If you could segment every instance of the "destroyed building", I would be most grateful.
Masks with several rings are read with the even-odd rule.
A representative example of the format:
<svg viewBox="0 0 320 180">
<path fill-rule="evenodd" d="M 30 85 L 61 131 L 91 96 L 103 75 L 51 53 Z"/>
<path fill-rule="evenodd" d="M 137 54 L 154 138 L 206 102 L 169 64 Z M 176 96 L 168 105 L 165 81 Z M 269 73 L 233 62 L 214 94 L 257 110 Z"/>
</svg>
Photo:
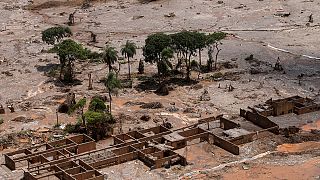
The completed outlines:
<svg viewBox="0 0 320 180">
<path fill-rule="evenodd" d="M 55 178 L 69 180 L 102 180 L 106 177 L 98 170 L 104 168 L 135 160 L 140 160 L 147 166 L 153 169 L 179 164 L 183 166 L 188 165 L 187 158 L 175 151 L 191 145 L 196 142 L 206 142 L 221 148 L 234 155 L 240 155 L 242 145 L 266 137 L 270 137 L 270 133 L 277 134 L 281 134 L 281 129 L 278 124 L 269 119 L 269 115 L 279 116 L 278 115 L 292 112 L 299 113 L 305 113 L 312 110 L 315 111 L 319 109 L 319 105 L 310 99 L 295 96 L 286 99 L 272 100 L 267 101 L 265 105 L 259 105 L 255 106 L 249 110 L 240 109 L 240 117 L 228 119 L 222 115 L 198 120 L 197 123 L 180 128 L 174 129 L 169 129 L 161 125 L 147 129 L 139 130 L 110 136 L 110 144 L 100 149 L 96 149 L 96 144 L 94 140 L 86 135 L 79 135 L 23 149 L 13 152 L 5 154 L 5 164 L 11 171 L 24 168 L 24 179 L 29 180 L 35 180 Z M 287 130 L 287 134 L 292 133 Z"/>
<path fill-rule="evenodd" d="M 298 114 L 297 115 L 316 111 L 320 110 L 320 103 L 317 103 L 313 100 L 308 98 L 304 98 L 299 96 L 293 96 L 287 98 L 275 100 L 271 99 L 265 102 L 267 103 L 263 104 L 256 105 L 252 107 L 248 107 L 248 108 L 261 114 L 261 115 L 268 116 L 277 116 L 292 113 Z"/>
</svg>

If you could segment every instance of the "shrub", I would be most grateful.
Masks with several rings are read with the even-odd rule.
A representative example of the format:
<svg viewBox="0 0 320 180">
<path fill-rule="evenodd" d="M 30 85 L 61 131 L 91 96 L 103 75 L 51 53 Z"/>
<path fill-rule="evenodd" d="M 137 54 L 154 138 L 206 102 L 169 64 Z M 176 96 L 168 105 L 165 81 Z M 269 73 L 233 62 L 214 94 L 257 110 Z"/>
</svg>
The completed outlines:
<svg viewBox="0 0 320 180">
<path fill-rule="evenodd" d="M 56 26 L 58 27 L 53 27 L 49 28 L 42 32 L 42 41 L 46 42 L 47 44 L 51 44 L 51 45 L 55 44 L 55 43 L 60 41 L 62 38 L 71 36 L 72 34 L 72 33 L 69 27 L 68 27 Z"/>
<path fill-rule="evenodd" d="M 78 125 L 69 124 L 68 123 L 65 127 L 64 131 L 68 133 L 75 133 L 76 127 Z"/>
<path fill-rule="evenodd" d="M 113 124 L 115 122 L 113 118 L 110 114 L 108 114 L 101 112 L 87 111 L 84 115 L 86 121 L 88 133 L 95 139 L 98 140 L 104 137 L 105 137 L 106 133 L 111 130 L 111 124 Z"/>
<path fill-rule="evenodd" d="M 104 101 L 99 98 L 96 97 L 92 99 L 89 105 L 89 111 L 92 111 L 96 112 L 100 111 L 104 111 L 108 108 L 107 107 L 104 102 Z"/>
</svg>

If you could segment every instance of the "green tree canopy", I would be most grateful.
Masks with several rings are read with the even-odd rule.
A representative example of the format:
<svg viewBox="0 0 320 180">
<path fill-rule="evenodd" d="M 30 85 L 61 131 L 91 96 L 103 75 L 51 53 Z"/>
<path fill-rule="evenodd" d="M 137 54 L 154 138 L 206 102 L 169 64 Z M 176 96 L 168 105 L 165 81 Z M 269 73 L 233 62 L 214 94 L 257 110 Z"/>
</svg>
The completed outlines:
<svg viewBox="0 0 320 180">
<path fill-rule="evenodd" d="M 107 108 L 104 102 L 105 101 L 103 101 L 99 98 L 93 98 L 90 103 L 89 106 L 89 110 L 91 111 L 98 112 L 105 111 Z"/>
<path fill-rule="evenodd" d="M 143 56 L 145 57 L 145 61 L 148 62 L 153 63 L 157 63 L 158 68 L 158 72 L 159 82 L 161 81 L 161 73 L 164 68 L 162 67 L 166 67 L 168 61 L 173 55 L 171 57 L 170 52 L 170 47 L 172 44 L 172 40 L 170 36 L 163 33 L 158 33 L 150 35 L 149 35 L 145 41 L 145 45 L 143 49 Z"/>
<path fill-rule="evenodd" d="M 208 68 L 211 72 L 212 69 L 213 57 L 212 55 L 214 51 L 216 52 L 215 55 L 215 69 L 217 69 L 217 64 L 218 56 L 221 50 L 221 48 L 219 48 L 219 45 L 222 44 L 220 41 L 225 38 L 227 34 L 223 32 L 214 32 L 214 33 L 207 35 L 206 42 L 206 43 L 208 47 L 208 54 L 209 58 L 208 63 Z"/>
<path fill-rule="evenodd" d="M 55 27 L 52 27 L 47 29 L 42 32 L 42 41 L 47 42 L 45 43 L 53 45 L 57 42 L 58 42 L 65 37 L 69 37 L 73 34 L 72 33 L 69 27 L 66 27 L 59 26 Z"/>
<path fill-rule="evenodd" d="M 163 33 L 158 33 L 150 35 L 149 35 L 145 41 L 145 45 L 143 49 L 143 53 L 146 62 L 150 62 L 152 63 L 161 61 L 161 54 L 163 50 L 164 49 L 171 46 L 171 44 L 172 40 L 170 36 Z"/>
<path fill-rule="evenodd" d="M 171 35 L 173 42 L 174 46 L 178 52 L 179 50 L 183 55 L 187 69 L 187 80 L 191 79 L 190 78 L 191 70 L 191 56 L 195 55 L 196 52 L 199 46 L 198 39 L 197 39 L 199 35 L 198 34 L 197 32 L 187 31 L 183 31 Z"/>
<path fill-rule="evenodd" d="M 88 111 L 84 114 L 84 116 L 87 126 L 88 133 L 95 139 L 98 140 L 104 137 L 105 137 L 106 133 L 111 129 L 113 123 L 115 123 L 115 122 L 111 114 L 106 113 L 102 112 Z"/>
<path fill-rule="evenodd" d="M 104 50 L 103 55 L 102 55 L 104 63 L 106 63 L 107 64 L 109 68 L 109 73 L 112 69 L 112 65 L 118 60 L 118 51 L 113 47 L 107 45 Z"/>
<path fill-rule="evenodd" d="M 206 47 L 207 39 L 206 35 L 203 33 L 198 32 L 194 32 L 194 34 L 196 41 L 196 46 L 198 50 L 199 61 L 199 65 L 202 65 L 201 57 L 201 53 L 204 48 Z"/>
<path fill-rule="evenodd" d="M 77 59 L 83 59 L 81 60 L 88 59 L 89 56 L 90 58 L 91 51 L 85 48 L 80 44 L 70 39 L 67 39 L 58 44 L 57 44 L 49 51 L 52 52 L 56 52 L 59 57 L 61 69 L 60 70 L 60 78 L 61 80 L 61 75 L 64 74 L 64 80 L 68 82 L 72 82 L 73 80 L 73 61 Z"/>
<path fill-rule="evenodd" d="M 211 45 L 219 41 L 220 41 L 225 38 L 227 34 L 223 32 L 213 32 L 215 33 L 211 33 L 206 36 L 206 43 L 207 45 Z"/>
</svg>

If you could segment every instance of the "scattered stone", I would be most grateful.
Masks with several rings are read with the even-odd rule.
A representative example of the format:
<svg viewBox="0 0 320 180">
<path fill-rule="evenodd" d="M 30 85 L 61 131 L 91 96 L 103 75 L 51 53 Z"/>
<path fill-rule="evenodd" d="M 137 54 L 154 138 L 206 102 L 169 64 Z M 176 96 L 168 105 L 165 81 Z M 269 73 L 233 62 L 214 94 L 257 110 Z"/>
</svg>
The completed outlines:
<svg viewBox="0 0 320 180">
<path fill-rule="evenodd" d="M 188 114 L 188 117 L 191 118 L 200 118 L 201 116 L 201 114 L 197 113 L 192 113 Z"/>
<path fill-rule="evenodd" d="M 278 57 L 276 64 L 275 62 L 274 70 L 277 71 L 283 71 L 283 68 L 281 64 L 280 63 L 280 58 Z"/>
<path fill-rule="evenodd" d="M 167 84 L 162 84 L 164 85 L 160 85 L 159 88 L 154 92 L 157 94 L 163 96 L 165 96 L 169 94 L 169 89 Z"/>
<path fill-rule="evenodd" d="M 244 165 L 241 167 L 245 170 L 249 170 L 249 166 L 248 165 Z"/>
<path fill-rule="evenodd" d="M 320 130 L 316 129 L 311 129 L 311 133 L 314 134 L 320 134 Z"/>
<path fill-rule="evenodd" d="M 231 92 L 235 89 L 231 84 L 230 84 L 228 88 L 228 91 Z"/>
<path fill-rule="evenodd" d="M 163 126 L 169 129 L 173 128 L 172 124 L 170 122 L 166 121 L 164 123 L 163 121 Z"/>
<path fill-rule="evenodd" d="M 10 121 L 20 122 L 27 123 L 35 121 L 31 118 L 30 118 L 23 116 L 19 116 L 15 118 Z"/>
<path fill-rule="evenodd" d="M 195 108 L 188 107 L 182 112 L 185 113 L 196 113 L 196 112 Z"/>
<path fill-rule="evenodd" d="M 134 106 L 139 105 L 140 106 L 146 104 L 142 102 L 137 102 L 129 101 L 123 104 L 126 106 Z"/>
<path fill-rule="evenodd" d="M 209 95 L 208 90 L 205 89 L 199 99 L 201 101 L 210 101 L 211 99 Z"/>
<path fill-rule="evenodd" d="M 240 5 L 234 8 L 235 9 L 242 9 L 246 7 L 246 5 L 242 4 L 240 4 Z"/>
<path fill-rule="evenodd" d="M 12 103 L 11 105 L 6 106 L 9 108 L 9 109 L 11 113 L 15 112 L 13 105 Z"/>
<path fill-rule="evenodd" d="M 149 121 L 151 118 L 149 115 L 145 114 L 143 116 L 142 115 L 140 119 L 143 121 Z"/>
<path fill-rule="evenodd" d="M 252 54 L 244 59 L 247 61 L 250 61 L 254 59 L 253 56 L 253 54 Z"/>
<path fill-rule="evenodd" d="M 0 114 L 5 114 L 5 110 L 3 106 L 2 105 L 1 103 L 0 106 Z"/>
<path fill-rule="evenodd" d="M 132 20 L 133 18 L 133 20 L 140 19 L 144 17 L 143 15 L 139 15 L 137 16 L 133 16 Z"/>
<path fill-rule="evenodd" d="M 309 18 L 308 22 L 311 23 L 315 22 L 314 21 L 313 18 L 313 14 L 309 15 L 308 19 Z"/>
<path fill-rule="evenodd" d="M 260 68 L 251 68 L 250 70 L 250 74 L 259 74 L 263 72 Z"/>
<path fill-rule="evenodd" d="M 238 66 L 236 63 L 228 61 L 222 63 L 222 67 L 226 68 L 227 69 L 231 69 L 239 67 Z"/>
<path fill-rule="evenodd" d="M 146 103 L 140 106 L 141 108 L 146 109 L 156 109 L 163 108 L 163 105 L 159 102 L 149 102 L 151 103 Z"/>
<path fill-rule="evenodd" d="M 169 106 L 171 107 L 167 107 L 166 110 L 170 112 L 175 112 L 179 111 L 179 108 L 178 108 L 174 106 Z"/>
<path fill-rule="evenodd" d="M 288 17 L 292 14 L 289 12 L 287 12 L 281 9 L 280 10 L 276 10 L 278 11 L 273 15 L 277 16 L 282 17 Z"/>
<path fill-rule="evenodd" d="M 191 85 L 191 89 L 198 90 L 203 88 L 203 85 L 201 84 L 196 84 L 192 86 Z"/>
<path fill-rule="evenodd" d="M 75 98 L 75 94 L 72 92 L 68 93 L 68 94 L 65 101 L 61 104 L 60 104 L 58 108 L 58 112 L 63 113 L 68 113 L 69 109 L 74 105 L 76 104 Z"/>
<path fill-rule="evenodd" d="M 172 17 L 175 17 L 176 16 L 174 12 L 172 12 L 163 16 L 166 17 L 170 17 L 168 18 Z"/>
<path fill-rule="evenodd" d="M 5 71 L 1 73 L 7 76 L 13 76 L 13 74 L 12 73 L 8 71 Z"/>
</svg>

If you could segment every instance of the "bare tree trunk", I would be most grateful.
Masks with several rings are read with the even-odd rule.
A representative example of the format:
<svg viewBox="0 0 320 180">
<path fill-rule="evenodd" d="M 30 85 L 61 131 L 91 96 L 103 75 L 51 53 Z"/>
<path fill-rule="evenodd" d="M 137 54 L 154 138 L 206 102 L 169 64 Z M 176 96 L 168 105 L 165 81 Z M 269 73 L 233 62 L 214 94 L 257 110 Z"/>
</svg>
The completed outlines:
<svg viewBox="0 0 320 180">
<path fill-rule="evenodd" d="M 158 72 L 157 70 L 158 76 L 158 81 L 160 85 L 161 83 L 161 75 L 159 67 L 159 62 L 157 62 L 157 64 Z"/>
<path fill-rule="evenodd" d="M 84 112 L 83 108 L 81 108 L 81 112 L 82 122 L 83 126 L 86 126 L 85 117 L 84 116 Z"/>
<path fill-rule="evenodd" d="M 112 69 L 112 65 L 110 64 L 108 64 L 109 68 L 109 73 L 110 73 Z"/>
<path fill-rule="evenodd" d="M 216 45 L 216 50 L 217 50 L 215 58 L 215 71 L 217 68 L 217 64 L 218 56 L 221 50 L 221 48 L 220 50 L 217 43 Z"/>
<path fill-rule="evenodd" d="M 112 112 L 112 105 L 111 107 L 112 103 L 111 91 L 109 88 L 109 112 L 111 116 L 112 114 L 111 110 Z"/>
<path fill-rule="evenodd" d="M 128 66 L 129 78 L 131 81 L 131 72 L 130 61 L 130 57 L 128 55 Z"/>
<path fill-rule="evenodd" d="M 200 60 L 202 60 L 201 55 L 201 49 L 199 49 L 199 65 L 201 66 L 202 65 L 202 61 Z"/>
<path fill-rule="evenodd" d="M 192 55 L 190 52 L 188 59 L 186 60 L 187 70 L 187 80 L 189 81 L 190 80 L 191 72 L 190 63 L 191 65 L 191 55 Z"/>
<path fill-rule="evenodd" d="M 89 90 L 93 89 L 92 84 L 92 74 L 90 72 L 88 75 L 89 80 L 89 84 L 88 88 Z"/>
</svg>

